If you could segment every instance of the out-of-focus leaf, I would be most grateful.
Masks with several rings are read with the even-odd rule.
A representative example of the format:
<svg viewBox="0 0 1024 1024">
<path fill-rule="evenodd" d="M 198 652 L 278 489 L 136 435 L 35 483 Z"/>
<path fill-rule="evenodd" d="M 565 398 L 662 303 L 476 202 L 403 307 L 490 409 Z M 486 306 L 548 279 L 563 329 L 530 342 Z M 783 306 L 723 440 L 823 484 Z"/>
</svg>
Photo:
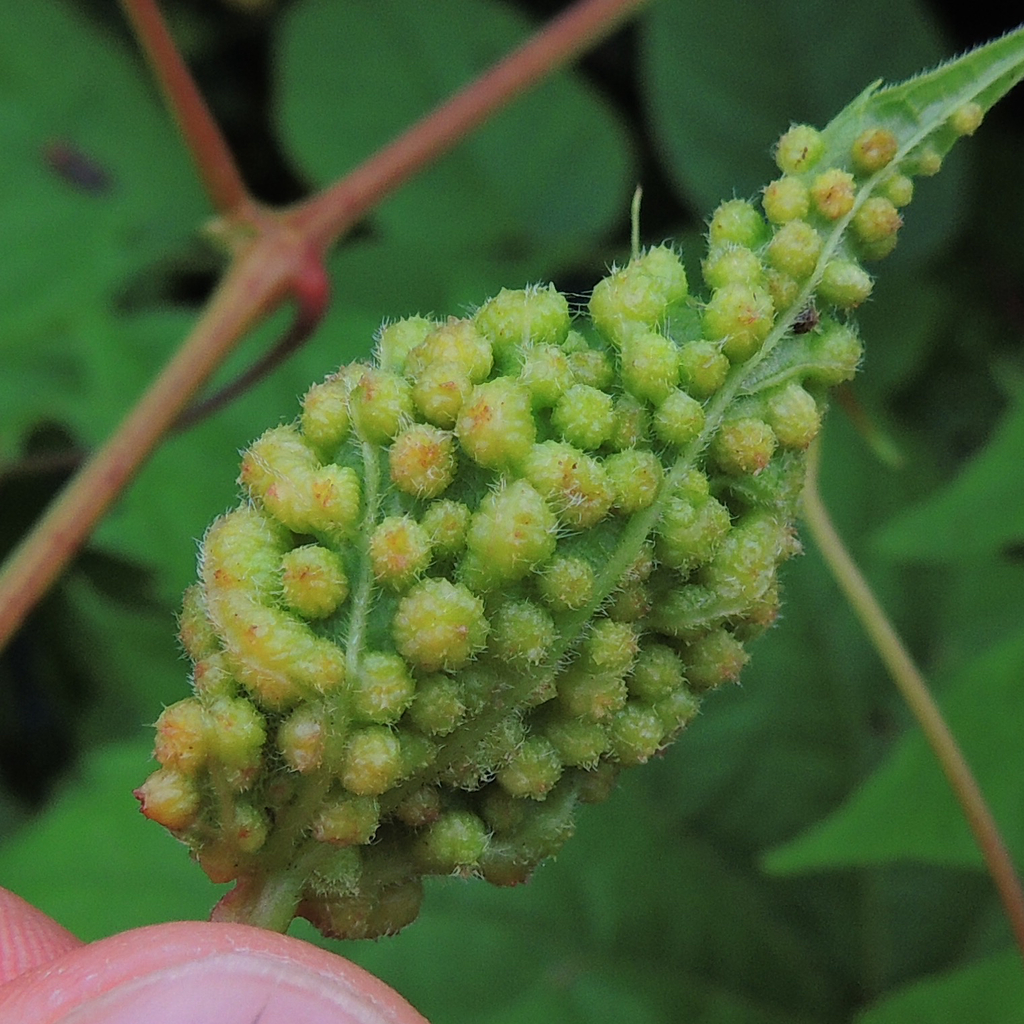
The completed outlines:
<svg viewBox="0 0 1024 1024">
<path fill-rule="evenodd" d="M 802 121 L 822 126 L 872 79 L 900 80 L 937 61 L 947 51 L 931 17 L 921 4 L 868 0 L 829 6 L 807 0 L 777 4 L 752 4 L 743 0 L 696 4 L 683 0 L 664 0 L 652 7 L 644 22 L 645 99 L 658 144 L 678 193 L 704 215 L 728 195 L 753 196 L 775 171 L 767 156 L 774 142 L 791 122 Z M 908 250 L 932 251 L 948 236 L 964 178 L 950 166 L 937 181 L 928 183 L 910 214 L 916 225 L 898 253 L 908 259 Z M 763 160 L 750 159 L 757 153 L 766 154 Z"/>
<path fill-rule="evenodd" d="M 840 809 L 793 841 L 774 850 L 765 861 L 770 870 L 787 873 L 908 860 L 955 866 L 980 866 L 983 861 L 961 811 L 922 733 L 914 728 L 901 740 L 886 761 Z M 1024 634 L 1019 634 L 979 655 L 943 689 L 942 710 L 991 806 L 1010 850 L 1020 856 L 1024 850 L 1024 703 L 1020 698 L 1020 684 L 1024 674 Z"/>
<path fill-rule="evenodd" d="M 60 391 L 78 387 L 92 353 L 81 336 L 95 310 L 102 309 L 127 279 L 180 244 L 207 211 L 183 150 L 137 63 L 68 5 L 55 2 L 20 6 L 4 17 L 0 43 L 0 138 L 0 234 L 4 238 L 5 258 L 0 280 L 0 355 L 6 368 L 0 384 L 0 444 L 8 446 L 40 408 L 58 418 Z"/>
<path fill-rule="evenodd" d="M 1022 1024 L 1024 1020 L 1024 972 L 1021 968 L 1020 951 L 1013 949 L 974 964 L 919 981 L 893 993 L 871 1007 L 856 1018 L 859 1024 L 960 1024 L 966 1021 L 976 1024 Z"/>
<path fill-rule="evenodd" d="M 742 858 L 726 859 L 703 839 L 679 827 L 672 802 L 643 779 L 624 778 L 620 790 L 604 806 L 580 808 L 577 834 L 556 861 L 542 866 L 527 886 L 513 891 L 496 890 L 483 884 L 435 883 L 418 924 L 388 942 L 329 944 L 393 985 L 430 1018 L 443 1013 L 449 1024 L 524 1021 L 525 1007 L 560 1007 L 568 1021 L 615 1019 L 664 1022 L 696 1020 L 792 1024 L 833 1008 L 824 979 L 824 966 L 817 951 L 789 918 L 785 883 L 763 883 L 755 868 Z M 473 964 L 473 969 L 440 971 L 435 951 L 444 950 L 445 964 Z M 601 1016 L 600 1007 L 606 1002 L 622 1016 Z"/>
<path fill-rule="evenodd" d="M 131 927 L 177 919 L 205 918 L 220 893 L 183 853 L 179 844 L 136 812 L 131 792 L 144 778 L 151 745 L 149 738 L 97 748 L 81 763 L 77 776 L 44 816 L 24 826 L 17 834 L 0 845 L 0 878 L 5 886 L 53 916 L 83 940 L 90 941 Z"/>
<path fill-rule="evenodd" d="M 414 0 L 359 0 L 342 4 L 304 0 L 291 8 L 277 42 L 279 131 L 295 160 L 315 182 L 326 182 L 354 166 L 526 37 L 530 27 L 509 8 L 487 0 L 436 0 L 427 6 Z M 450 240 L 511 255 L 563 243 L 568 238 L 595 237 L 622 215 L 628 198 L 630 158 L 623 128 L 602 101 L 576 77 L 564 73 L 549 80 L 506 109 L 378 208 L 374 216 L 390 231 L 430 251 Z"/>
<path fill-rule="evenodd" d="M 1020 398 L 1006 415 L 988 445 L 973 459 L 959 476 L 923 503 L 886 526 L 878 535 L 878 545 L 883 552 L 897 557 L 944 562 L 969 563 L 991 556 L 1006 547 L 1024 540 L 1024 473 L 1020 472 L 1021 454 L 1024 449 L 1024 398 Z"/>
</svg>

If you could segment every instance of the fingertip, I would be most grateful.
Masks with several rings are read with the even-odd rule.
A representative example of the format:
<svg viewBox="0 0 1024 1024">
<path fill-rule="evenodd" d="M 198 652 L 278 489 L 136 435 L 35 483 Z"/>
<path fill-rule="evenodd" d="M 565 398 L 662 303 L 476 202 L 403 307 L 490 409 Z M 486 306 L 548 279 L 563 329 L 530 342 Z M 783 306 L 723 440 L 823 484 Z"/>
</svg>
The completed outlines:
<svg viewBox="0 0 1024 1024">
<path fill-rule="evenodd" d="M 307 1024 L 424 1024 L 426 1020 L 387 985 L 347 960 L 300 940 L 244 925 L 203 922 L 178 922 L 137 929 L 82 947 L 41 968 L 22 975 L 0 991 L 0 1022 L 17 1021 L 21 1024 L 53 1024 L 74 1019 L 75 1024 L 126 1024 L 144 1020 L 149 1024 L 177 1024 L 184 1019 L 196 1024 L 290 1024 L 297 1019 Z"/>
<path fill-rule="evenodd" d="M 40 966 L 82 945 L 81 941 L 51 918 L 12 892 L 0 887 L 0 985 L 27 971 Z"/>
</svg>

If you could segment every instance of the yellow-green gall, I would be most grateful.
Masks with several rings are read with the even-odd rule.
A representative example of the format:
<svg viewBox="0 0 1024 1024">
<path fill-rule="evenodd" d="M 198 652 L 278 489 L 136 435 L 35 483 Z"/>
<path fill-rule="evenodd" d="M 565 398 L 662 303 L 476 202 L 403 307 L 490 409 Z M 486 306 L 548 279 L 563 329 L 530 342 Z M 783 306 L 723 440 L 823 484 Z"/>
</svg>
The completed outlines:
<svg viewBox="0 0 1024 1024">
<path fill-rule="evenodd" d="M 941 170 L 943 161 L 942 155 L 930 145 L 924 145 L 912 154 L 907 166 L 912 173 L 927 177 L 933 176 Z"/>
<path fill-rule="evenodd" d="M 661 747 L 665 736 L 665 729 L 659 716 L 655 710 L 639 702 L 630 701 L 612 717 L 608 727 L 609 747 L 611 756 L 621 765 L 633 766 L 647 762 Z"/>
<path fill-rule="evenodd" d="M 200 569 L 205 595 L 204 608 L 215 630 L 221 632 L 217 611 L 224 595 L 244 597 L 271 593 L 276 590 L 281 557 L 288 543 L 288 536 L 281 526 L 255 508 L 242 506 L 216 519 L 209 528 L 203 540 Z"/>
<path fill-rule="evenodd" d="M 349 590 L 348 580 L 339 555 L 327 548 L 312 544 L 298 547 L 282 555 L 282 599 L 287 608 L 308 619 L 319 619 L 330 615 L 346 600 Z"/>
<path fill-rule="evenodd" d="M 484 854 L 488 843 L 488 831 L 484 822 L 476 815 L 468 811 L 453 810 L 445 812 L 418 837 L 414 850 L 417 860 L 431 873 L 446 874 L 475 865 Z"/>
<path fill-rule="evenodd" d="M 856 186 L 852 174 L 839 168 L 831 168 L 816 176 L 811 183 L 810 188 L 811 201 L 816 211 L 828 220 L 837 220 L 850 212 L 856 199 Z"/>
<path fill-rule="evenodd" d="M 663 644 L 654 643 L 644 647 L 639 655 L 632 674 L 627 682 L 631 696 L 650 704 L 655 704 L 683 686 L 684 680 L 682 660 L 672 649 Z"/>
<path fill-rule="evenodd" d="M 365 845 L 371 841 L 380 823 L 380 808 L 377 800 L 370 796 L 349 795 L 329 800 L 323 804 L 313 820 L 312 833 L 316 840 L 339 846 Z"/>
<path fill-rule="evenodd" d="M 948 123 L 955 133 L 959 136 L 972 136 L 980 126 L 984 117 L 984 110 L 979 103 L 972 101 L 959 106 L 950 117 Z"/>
<path fill-rule="evenodd" d="M 624 268 L 615 270 L 595 286 L 589 305 L 592 321 L 604 337 L 615 344 L 620 344 L 624 338 L 638 330 L 654 328 L 663 323 L 672 307 L 687 298 L 688 286 L 685 271 L 677 254 L 669 246 L 660 246 L 648 250 L 633 258 Z"/>
<path fill-rule="evenodd" d="M 527 480 L 519 480 L 486 495 L 471 520 L 466 540 L 466 551 L 461 568 L 462 579 L 474 590 L 487 590 L 521 578 L 550 557 L 556 546 L 557 519 L 542 495 Z"/>
<path fill-rule="evenodd" d="M 589 634 L 581 645 L 579 666 L 600 675 L 611 675 L 622 678 L 629 672 L 638 653 L 639 643 L 636 629 L 629 623 L 613 621 L 609 619 L 598 619 L 593 624 Z"/>
<path fill-rule="evenodd" d="M 196 583 L 187 588 L 183 596 L 182 608 L 178 620 L 178 635 L 183 647 L 190 658 L 194 661 L 198 661 L 216 653 L 220 646 L 216 633 L 209 619 L 202 587 Z"/>
<path fill-rule="evenodd" d="M 294 532 L 309 533 L 343 534 L 349 530 L 358 518 L 360 498 L 359 480 L 352 468 L 333 465 L 321 466 L 317 457 L 293 425 L 270 429 L 250 447 L 243 457 L 239 480 L 272 516 Z"/>
<path fill-rule="evenodd" d="M 258 852 L 265 844 L 270 828 L 270 824 L 265 814 L 249 803 L 240 803 L 235 806 L 229 835 L 231 843 L 242 854 L 252 854 Z"/>
<path fill-rule="evenodd" d="M 349 407 L 354 427 L 362 439 L 372 444 L 385 444 L 397 434 L 402 425 L 413 416 L 412 390 L 409 382 L 396 373 L 370 367 L 365 369 L 349 397 Z"/>
<path fill-rule="evenodd" d="M 424 338 L 422 342 L 410 351 L 405 361 L 404 373 L 415 380 L 430 368 L 447 367 L 464 375 L 474 384 L 484 381 L 490 372 L 493 364 L 492 344 L 481 332 L 472 320 L 449 317 L 445 323 L 434 327 Z"/>
<path fill-rule="evenodd" d="M 606 443 L 617 452 L 640 445 L 647 439 L 650 427 L 651 413 L 647 404 L 628 394 L 623 394 L 613 399 L 613 408 L 612 431 Z"/>
<path fill-rule="evenodd" d="M 895 205 L 889 199 L 882 196 L 872 196 L 864 202 L 853 217 L 852 225 L 855 236 L 860 244 L 860 252 L 864 258 L 879 259 L 889 254 L 896 245 L 898 231 L 902 224 L 902 219 Z"/>
<path fill-rule="evenodd" d="M 898 208 L 906 206 L 913 200 L 914 190 L 913 180 L 909 176 L 902 174 L 894 174 L 885 181 L 881 187 L 881 194 L 887 198 Z"/>
<path fill-rule="evenodd" d="M 307 702 L 295 709 L 278 727 L 276 737 L 277 747 L 290 769 L 305 774 L 317 771 L 323 762 L 327 739 L 327 732 L 322 709 Z"/>
<path fill-rule="evenodd" d="M 557 683 L 557 701 L 565 716 L 571 719 L 578 719 L 593 723 L 605 721 L 625 704 L 627 697 L 626 683 L 621 675 L 609 674 L 598 674 L 575 666 L 563 674 Z"/>
<path fill-rule="evenodd" d="M 404 799 L 395 810 L 396 815 L 402 823 L 412 828 L 419 829 L 436 821 L 442 812 L 442 807 L 439 789 L 433 786 L 423 786 L 416 790 Z"/>
<path fill-rule="evenodd" d="M 613 400 L 609 394 L 585 384 L 576 384 L 558 400 L 552 411 L 551 418 L 552 425 L 566 441 L 581 448 L 593 450 L 599 448 L 611 434 L 613 423 Z"/>
<path fill-rule="evenodd" d="M 562 775 L 563 765 L 556 749 L 550 741 L 540 736 L 531 736 L 518 748 L 507 765 L 498 771 L 497 778 L 499 785 L 514 797 L 543 800 Z"/>
<path fill-rule="evenodd" d="M 598 722 L 575 719 L 568 720 L 559 718 L 548 722 L 544 728 L 544 735 L 554 748 L 560 761 L 567 767 L 594 768 L 608 747 L 608 735 L 605 727 Z"/>
<path fill-rule="evenodd" d="M 779 314 L 787 312 L 800 297 L 802 288 L 801 283 L 788 274 L 772 267 L 766 274 L 766 284 L 775 309 Z"/>
<path fill-rule="evenodd" d="M 697 400 L 685 392 L 677 389 L 670 394 L 658 407 L 654 413 L 653 424 L 655 433 L 662 441 L 675 447 L 683 447 L 698 437 L 705 424 L 705 415 L 703 407 Z"/>
<path fill-rule="evenodd" d="M 452 732 L 466 716 L 467 709 L 463 699 L 462 688 L 456 680 L 441 674 L 432 674 L 421 680 L 417 687 L 414 700 L 408 712 L 408 717 L 414 725 L 425 733 L 434 736 L 445 736 Z"/>
<path fill-rule="evenodd" d="M 174 768 L 161 768 L 151 774 L 133 794 L 140 803 L 140 809 L 143 815 L 173 831 L 181 831 L 192 825 L 196 820 L 201 804 L 200 792 L 194 779 Z"/>
<path fill-rule="evenodd" d="M 330 458 L 349 434 L 351 423 L 348 408 L 349 395 L 353 382 L 350 374 L 343 373 L 330 377 L 324 381 L 311 387 L 302 400 L 301 426 L 304 437 L 322 457 Z"/>
<path fill-rule="evenodd" d="M 533 405 L 538 409 L 549 408 L 577 381 L 570 362 L 570 356 L 561 348 L 548 344 L 541 344 L 531 348 L 524 353 L 519 371 L 519 381 L 529 389 Z"/>
<path fill-rule="evenodd" d="M 833 259 L 826 265 L 818 289 L 818 295 L 824 302 L 833 304 L 844 309 L 854 308 L 862 303 L 870 296 L 873 285 L 871 278 L 858 263 L 851 260 Z"/>
<path fill-rule="evenodd" d="M 709 226 L 709 248 L 713 250 L 734 245 L 756 250 L 763 244 L 767 236 L 767 226 L 762 216 L 751 203 L 740 199 L 734 199 L 721 203 L 713 213 Z"/>
<path fill-rule="evenodd" d="M 445 499 L 433 502 L 428 508 L 421 519 L 421 524 L 428 534 L 435 558 L 440 559 L 453 557 L 461 553 L 465 546 L 465 539 L 471 516 L 470 509 L 463 503 Z"/>
<path fill-rule="evenodd" d="M 485 646 L 489 626 L 484 614 L 483 602 L 464 585 L 441 578 L 427 578 L 414 585 L 400 601 L 393 622 L 393 639 L 399 652 L 414 667 L 422 671 L 453 670 L 463 667 Z"/>
<path fill-rule="evenodd" d="M 463 448 L 472 459 L 485 468 L 499 470 L 513 467 L 527 454 L 535 439 L 536 431 L 529 390 L 521 384 L 509 378 L 500 377 L 476 386 L 461 409 L 456 426 L 456 433 Z"/>
<path fill-rule="evenodd" d="M 781 445 L 789 448 L 806 449 L 817 435 L 821 425 L 821 413 L 813 396 L 796 382 L 791 382 L 775 390 L 767 399 L 766 417 Z"/>
<path fill-rule="evenodd" d="M 776 145 L 774 155 L 777 166 L 784 174 L 799 174 L 811 169 L 818 162 L 824 151 L 824 138 L 818 130 L 807 124 L 794 125 L 781 136 Z"/>
<path fill-rule="evenodd" d="M 676 690 L 660 700 L 654 705 L 654 709 L 658 715 L 664 728 L 667 741 L 673 737 L 693 720 L 700 711 L 700 700 L 685 686 Z"/>
<path fill-rule="evenodd" d="M 613 362 L 605 351 L 587 347 L 584 340 L 581 346 L 567 351 L 567 358 L 573 379 L 569 384 L 579 384 L 602 390 L 608 389 L 614 382 L 616 374 Z M 637 325 L 636 330 L 643 329 Z"/>
<path fill-rule="evenodd" d="M 697 691 L 704 691 L 737 679 L 748 658 L 741 643 L 725 628 L 717 628 L 687 645 L 681 653 L 686 667 L 686 677 L 690 685 Z"/>
<path fill-rule="evenodd" d="M 636 333 L 623 341 L 621 352 L 621 366 L 623 386 L 637 398 L 649 400 L 656 404 L 664 399 L 675 387 L 678 381 L 680 357 L 678 345 L 663 334 L 652 332 Z M 607 405 L 612 404 L 609 398 Z"/>
<path fill-rule="evenodd" d="M 716 342 L 700 340 L 685 343 L 680 350 L 680 376 L 682 385 L 685 390 L 698 399 L 705 399 L 716 393 L 724 384 L 732 364 Z"/>
<path fill-rule="evenodd" d="M 709 560 L 730 530 L 731 521 L 728 509 L 712 497 L 674 495 L 667 504 L 658 528 L 656 548 L 658 558 L 667 566 L 685 572 Z"/>
<path fill-rule="evenodd" d="M 403 728 L 397 732 L 400 741 L 402 760 L 402 777 L 407 778 L 423 771 L 433 765 L 437 757 L 438 747 L 433 741 L 418 730 Z"/>
<path fill-rule="evenodd" d="M 424 419 L 438 427 L 451 428 L 455 426 L 460 410 L 474 387 L 469 377 L 465 372 L 447 363 L 429 367 L 417 376 L 413 384 L 412 397 L 416 409 Z"/>
<path fill-rule="evenodd" d="M 174 768 L 186 775 L 195 775 L 205 763 L 208 749 L 207 732 L 208 723 L 206 713 L 201 702 L 195 698 L 188 698 L 165 708 L 157 720 L 154 753 L 156 760 L 164 767 Z"/>
<path fill-rule="evenodd" d="M 823 243 L 820 234 L 806 221 L 798 219 L 786 223 L 777 229 L 767 249 L 767 260 L 772 267 L 793 278 L 801 280 L 809 276 L 815 269 L 823 247 Z"/>
<path fill-rule="evenodd" d="M 402 772 L 401 746 L 398 737 L 387 726 L 371 725 L 352 732 L 345 747 L 340 776 L 341 783 L 350 792 L 360 796 L 378 796 L 392 788 L 400 779 Z"/>
<path fill-rule="evenodd" d="M 833 386 L 853 378 L 863 355 L 863 346 L 853 327 L 828 319 L 822 321 L 822 329 L 810 337 L 812 359 L 807 375 L 809 380 L 827 386 Z"/>
<path fill-rule="evenodd" d="M 371 652 L 364 655 L 360 660 L 356 678 L 349 683 L 353 715 L 360 721 L 379 724 L 394 724 L 414 700 L 416 687 L 404 661 L 397 655 L 379 652 Z"/>
<path fill-rule="evenodd" d="M 769 221 L 775 224 L 781 224 L 806 217 L 810 208 L 810 194 L 808 188 L 801 179 L 790 175 L 786 175 L 766 185 L 762 195 L 762 206 Z"/>
<path fill-rule="evenodd" d="M 218 653 L 196 661 L 193 670 L 193 689 L 197 695 L 211 699 L 226 696 L 236 696 L 237 684 L 230 670 L 227 659 L 223 653 Z"/>
<path fill-rule="evenodd" d="M 888 165 L 895 157 L 899 148 L 899 141 L 895 134 L 888 129 L 874 127 L 864 130 L 854 141 L 851 148 L 851 160 L 858 173 L 869 175 L 875 173 Z"/>
<path fill-rule="evenodd" d="M 263 716 L 250 701 L 240 698 L 221 698 L 211 703 L 208 710 L 210 757 L 218 759 L 224 766 L 235 773 L 234 782 L 237 788 L 244 788 L 259 764 L 264 743 L 266 739 L 266 723 Z"/>
<path fill-rule="evenodd" d="M 454 436 L 450 433 L 430 424 L 414 424 L 397 436 L 388 453 L 391 480 L 404 493 L 423 499 L 435 498 L 444 492 L 453 481 L 457 467 Z"/>
<path fill-rule="evenodd" d="M 421 524 L 407 516 L 391 516 L 383 519 L 371 533 L 368 547 L 372 569 L 376 580 L 387 587 L 398 590 L 402 589 L 423 573 L 430 563 L 432 553 L 429 533 Z"/>
<path fill-rule="evenodd" d="M 493 617 L 490 648 L 495 656 L 504 662 L 515 664 L 538 665 L 545 660 L 557 637 L 555 625 L 551 615 L 532 601 L 516 600 L 503 603 Z"/>
<path fill-rule="evenodd" d="M 615 495 L 614 506 L 621 514 L 630 515 L 652 505 L 659 491 L 664 474 L 663 467 L 654 452 L 635 449 L 630 449 L 610 456 L 605 461 L 604 468 L 611 483 Z"/>
<path fill-rule="evenodd" d="M 769 514 L 753 514 L 740 521 L 723 541 L 711 562 L 702 569 L 701 580 L 720 600 L 748 603 L 760 600 L 775 582 L 777 565 L 788 553 L 788 531 Z"/>
<path fill-rule="evenodd" d="M 491 340 L 497 353 L 501 355 L 512 348 L 540 344 L 560 345 L 565 339 L 569 329 L 570 319 L 568 304 L 565 297 L 551 284 L 545 287 L 535 286 L 518 290 L 503 289 L 481 307 L 474 318 L 477 328 Z"/>
<path fill-rule="evenodd" d="M 712 288 L 719 288 L 729 284 L 755 284 L 760 282 L 763 274 L 763 268 L 758 256 L 748 248 L 740 245 L 729 244 L 711 250 L 702 265 L 704 281 Z"/>
<path fill-rule="evenodd" d="M 740 417 L 724 421 L 711 443 L 710 452 L 717 465 L 726 473 L 737 475 L 758 473 L 765 468 L 775 451 L 777 439 L 771 427 L 764 420 L 754 417 Z"/>
<path fill-rule="evenodd" d="M 554 559 L 544 566 L 537 579 L 537 588 L 544 602 L 555 611 L 577 610 L 586 606 L 593 599 L 596 585 L 596 574 L 592 565 L 584 559 L 576 556 L 562 556 Z"/>
<path fill-rule="evenodd" d="M 381 328 L 377 343 L 377 361 L 381 369 L 400 374 L 405 371 L 407 357 L 412 350 L 421 343 L 438 324 L 422 315 L 400 319 Z"/>
<path fill-rule="evenodd" d="M 716 290 L 705 308 L 702 320 L 703 332 L 706 339 L 722 342 L 722 350 L 733 363 L 744 361 L 758 351 L 771 330 L 774 318 L 774 309 L 771 297 L 765 289 L 756 285 L 731 284 Z"/>
<path fill-rule="evenodd" d="M 598 460 L 563 442 L 548 441 L 534 446 L 523 464 L 523 473 L 536 490 L 547 500 L 561 521 L 570 527 L 586 529 L 594 525 L 607 515 L 614 501 L 614 489 L 604 468 Z"/>
</svg>

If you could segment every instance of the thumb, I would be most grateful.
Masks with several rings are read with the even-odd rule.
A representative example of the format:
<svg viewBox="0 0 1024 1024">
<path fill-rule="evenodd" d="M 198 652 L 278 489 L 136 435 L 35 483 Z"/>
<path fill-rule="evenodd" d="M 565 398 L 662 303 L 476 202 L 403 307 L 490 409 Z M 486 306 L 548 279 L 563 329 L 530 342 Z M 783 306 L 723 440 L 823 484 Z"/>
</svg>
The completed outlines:
<svg viewBox="0 0 1024 1024">
<path fill-rule="evenodd" d="M 426 1024 L 426 1020 L 388 986 L 349 961 L 300 940 L 246 925 L 199 922 L 177 922 L 140 928 L 85 945 L 33 908 L 0 889 L 0 977 L 12 978 L 0 986 L 0 1024 L 54 1024 L 74 1018 L 75 1024 L 173 1024 L 185 1020 L 199 1024 L 321 1024 Z M 18 973 L 15 962 L 32 965 Z M 6 976 L 2 973 L 5 956 L 10 965 Z M 23 950 L 14 958 L 9 950 Z"/>
</svg>

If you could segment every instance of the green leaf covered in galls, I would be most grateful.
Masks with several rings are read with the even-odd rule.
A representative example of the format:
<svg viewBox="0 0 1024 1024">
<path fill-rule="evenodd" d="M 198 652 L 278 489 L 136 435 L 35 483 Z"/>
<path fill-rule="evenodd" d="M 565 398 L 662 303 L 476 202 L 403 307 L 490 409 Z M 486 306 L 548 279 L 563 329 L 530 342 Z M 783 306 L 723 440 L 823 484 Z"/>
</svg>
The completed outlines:
<svg viewBox="0 0 1024 1024">
<path fill-rule="evenodd" d="M 503 290 L 466 318 L 394 320 L 380 329 L 374 362 L 344 367 L 306 392 L 297 421 L 266 430 L 241 457 L 243 502 L 214 522 L 203 539 L 198 583 L 186 592 L 179 631 L 193 668 L 194 695 L 164 710 L 156 724 L 157 769 L 136 792 L 144 812 L 187 843 L 212 879 L 239 883 L 221 915 L 259 921 L 273 903 L 275 921 L 299 913 L 330 936 L 365 937 L 393 933 L 417 916 L 425 875 L 477 875 L 499 885 L 518 884 L 570 837 L 577 806 L 607 798 L 618 773 L 655 757 L 692 722 L 710 692 L 738 677 L 749 655 L 746 646 L 778 617 L 780 565 L 800 549 L 793 529 L 806 451 L 820 430 L 829 388 L 854 376 L 864 349 L 853 316 L 874 286 L 861 261 L 882 258 L 895 247 L 918 175 L 936 171 L 953 142 L 977 130 L 987 108 L 1021 75 L 1000 40 L 987 50 L 890 90 L 868 90 L 823 130 L 796 124 L 780 136 L 759 202 L 732 197 L 711 213 L 700 276 L 707 290 L 693 295 L 678 251 L 668 244 L 643 250 L 599 281 L 582 311 L 551 284 Z"/>
</svg>

